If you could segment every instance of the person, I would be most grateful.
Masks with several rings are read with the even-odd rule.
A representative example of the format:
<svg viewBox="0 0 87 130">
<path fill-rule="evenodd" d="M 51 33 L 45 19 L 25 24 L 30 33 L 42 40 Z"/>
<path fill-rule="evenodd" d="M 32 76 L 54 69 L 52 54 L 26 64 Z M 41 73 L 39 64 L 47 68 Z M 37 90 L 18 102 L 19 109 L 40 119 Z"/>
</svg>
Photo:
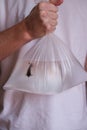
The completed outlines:
<svg viewBox="0 0 87 130">
<path fill-rule="evenodd" d="M 6 90 L 4 94 L 3 108 L 0 115 L 0 129 L 3 130 L 39 130 L 86 130 L 87 128 L 86 105 L 85 84 L 83 83 L 67 91 L 57 95 L 53 95 L 49 96 L 43 95 L 33 94 L 17 91 L 10 90 Z M 33 11 L 29 17 L 26 17 L 29 13 L 31 9 L 35 6 L 34 0 L 28 0 L 10 1 L 12 0 L 4 1 L 2 0 L 0 6 L 1 6 L 0 10 L 3 10 L 0 21 L 0 29 L 1 31 L 0 36 L 1 48 L 0 52 L 1 66 L 1 75 L 0 79 L 1 83 L 1 88 L 5 84 L 10 75 L 11 74 L 16 62 L 19 54 L 22 57 L 29 48 L 36 43 L 36 38 L 40 37 L 54 30 L 56 26 L 56 23 L 49 27 L 49 23 L 50 23 L 52 19 L 46 19 L 47 16 L 45 11 L 46 17 L 41 15 L 39 15 L 40 21 L 38 21 L 38 17 L 36 16 L 36 12 L 38 12 L 38 5 Z M 83 66 L 84 66 L 87 49 L 86 39 L 86 31 L 87 33 L 86 26 L 87 21 L 86 17 L 86 1 L 78 0 L 72 1 L 74 0 L 66 0 L 60 8 L 59 13 L 59 23 L 55 31 L 56 35 L 58 35 L 65 42 L 75 55 Z M 48 2 L 47 2 L 44 8 L 46 12 L 49 10 L 48 6 L 50 6 L 56 9 L 56 7 L 51 4 L 48 5 Z M 32 21 L 30 18 L 30 16 L 34 16 L 33 12 L 36 17 Z M 51 11 L 48 15 L 52 17 L 53 15 L 52 11 Z M 32 30 L 32 25 L 37 30 Z M 24 35 L 26 31 L 28 31 L 27 35 Z M 40 33 L 36 32 L 40 29 Z M 35 23 L 37 19 L 37 24 Z M 82 23 L 84 19 L 84 24 Z M 41 21 L 41 26 L 39 26 Z M 24 40 L 27 38 L 29 40 Z M 21 48 L 22 44 L 24 46 Z M 6 31 L 2 31 L 6 29 Z M 11 36 L 10 38 L 9 40 L 9 36 Z M 29 44 L 25 43 L 29 42 Z M 42 11 L 42 9 L 39 10 Z M 28 26 L 28 28 L 25 27 Z"/>
</svg>

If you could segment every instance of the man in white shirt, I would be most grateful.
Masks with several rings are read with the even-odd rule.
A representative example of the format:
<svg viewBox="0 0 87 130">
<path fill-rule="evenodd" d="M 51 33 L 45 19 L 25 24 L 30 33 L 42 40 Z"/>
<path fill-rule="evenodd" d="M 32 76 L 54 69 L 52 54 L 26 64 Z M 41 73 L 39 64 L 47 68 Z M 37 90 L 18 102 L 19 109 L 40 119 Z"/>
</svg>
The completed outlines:
<svg viewBox="0 0 87 130">
<path fill-rule="evenodd" d="M 8 90 L 7 89 L 4 96 L 3 109 L 3 110 L 0 116 L 0 129 L 3 130 L 9 130 L 7 129 L 14 130 L 67 130 L 86 130 L 87 128 L 86 105 L 86 101 L 85 88 L 84 83 L 80 85 L 75 87 L 59 95 L 49 96 L 44 96 L 26 93 L 18 91 Z M 59 19 L 59 23 L 58 27 L 55 32 L 62 40 L 66 43 L 83 66 L 84 66 L 87 49 L 87 38 L 86 34 L 87 30 L 86 6 L 87 2 L 82 0 L 66 0 L 62 6 L 60 7 L 59 14 L 60 15 Z M 20 21 L 25 17 L 26 17 L 31 9 L 35 4 L 33 0 L 22 0 L 16 1 L 8 0 L 8 2 L 5 0 L 1 0 L 0 7 L 1 5 L 0 12 L 3 10 L 3 16 L 1 12 L 0 19 L 0 29 L 1 31 L 13 25 L 14 25 Z M 16 55 L 12 55 L 1 62 L 2 73 L 0 82 L 1 81 L 5 81 L 1 84 L 4 84 L 7 80 L 14 67 L 17 56 L 19 52 L 14 54 Z M 30 48 L 30 43 L 24 46 L 21 51 L 21 56 L 28 49 L 26 48 Z M 8 54 L 7 52 L 2 59 L 8 55 Z M 31 44 L 34 44 L 35 41 L 32 41 Z M 51 27 L 52 31 L 55 29 Z M 46 26 L 47 28 L 47 32 L 48 30 L 48 26 Z M 50 21 L 52 20 L 48 20 L 48 23 Z M 50 24 L 45 24 L 45 25 L 49 25 Z M 45 19 L 43 19 L 43 23 Z M 22 44 L 24 43 L 22 40 Z M 10 55 L 12 52 L 9 53 Z M 44 35 L 43 32 L 42 35 Z M 84 25 L 83 23 L 84 20 Z M 2 54 L 3 56 L 3 51 Z M 8 71 L 9 73 L 6 72 Z"/>
</svg>

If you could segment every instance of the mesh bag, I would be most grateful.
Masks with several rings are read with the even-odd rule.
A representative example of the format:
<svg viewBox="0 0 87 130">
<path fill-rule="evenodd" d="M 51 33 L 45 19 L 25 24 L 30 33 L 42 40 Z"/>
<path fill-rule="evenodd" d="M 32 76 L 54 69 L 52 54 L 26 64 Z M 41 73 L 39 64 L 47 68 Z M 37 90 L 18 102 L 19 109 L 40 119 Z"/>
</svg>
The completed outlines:
<svg viewBox="0 0 87 130">
<path fill-rule="evenodd" d="M 35 45 L 28 51 L 26 53 L 24 56 L 24 57 L 18 59 L 17 63 L 11 76 L 8 81 L 4 87 L 6 89 L 13 89 L 28 92 L 32 93 L 47 94 L 52 94 L 59 93 L 63 91 L 81 83 L 87 80 L 87 74 L 84 70 L 80 63 L 78 61 L 74 56 L 67 46 L 66 47 L 62 40 L 59 39 L 55 34 L 51 33 L 39 39 Z"/>
</svg>

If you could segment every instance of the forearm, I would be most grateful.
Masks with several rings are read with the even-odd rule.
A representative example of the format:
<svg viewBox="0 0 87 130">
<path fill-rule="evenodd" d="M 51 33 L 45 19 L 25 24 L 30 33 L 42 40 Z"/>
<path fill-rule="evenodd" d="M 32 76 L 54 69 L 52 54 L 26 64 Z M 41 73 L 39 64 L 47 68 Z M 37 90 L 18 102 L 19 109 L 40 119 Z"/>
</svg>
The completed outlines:
<svg viewBox="0 0 87 130">
<path fill-rule="evenodd" d="M 4 59 L 5 58 L 16 51 L 17 50 L 23 45 L 29 41 L 31 41 L 31 36 L 30 38 L 29 31 L 28 33 L 24 22 L 22 21 L 23 22 L 19 23 L 16 25 L 2 32 L 0 32 L 0 60 Z"/>
<path fill-rule="evenodd" d="M 42 2 L 40 3 L 36 6 L 34 7 L 30 13 L 23 21 L 16 25 L 2 32 L 0 32 L 0 60 L 4 59 L 5 58 L 16 51 L 17 50 L 23 45 L 28 42 L 34 39 L 39 38 L 45 35 L 46 34 L 51 32 L 55 30 L 57 23 L 57 11 L 58 11 L 57 7 L 52 4 L 49 2 Z"/>
</svg>

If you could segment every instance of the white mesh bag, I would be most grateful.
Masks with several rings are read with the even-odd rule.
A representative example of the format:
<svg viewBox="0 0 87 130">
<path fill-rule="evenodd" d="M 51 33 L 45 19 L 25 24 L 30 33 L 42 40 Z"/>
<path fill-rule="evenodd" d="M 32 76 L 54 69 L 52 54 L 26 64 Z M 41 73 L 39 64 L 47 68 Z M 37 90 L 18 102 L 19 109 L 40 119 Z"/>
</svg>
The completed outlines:
<svg viewBox="0 0 87 130">
<path fill-rule="evenodd" d="M 70 50 L 68 48 L 63 42 L 63 41 L 58 38 L 55 34 L 51 33 L 39 39 L 38 40 L 36 44 L 28 51 L 26 53 L 24 56 L 24 57 L 18 59 L 17 63 L 11 76 L 8 81 L 4 87 L 6 89 L 11 89 L 23 91 L 32 93 L 45 94 L 52 94 L 59 93 L 63 91 L 81 83 L 85 81 L 87 81 L 87 74 L 76 58 L 74 56 Z"/>
</svg>

